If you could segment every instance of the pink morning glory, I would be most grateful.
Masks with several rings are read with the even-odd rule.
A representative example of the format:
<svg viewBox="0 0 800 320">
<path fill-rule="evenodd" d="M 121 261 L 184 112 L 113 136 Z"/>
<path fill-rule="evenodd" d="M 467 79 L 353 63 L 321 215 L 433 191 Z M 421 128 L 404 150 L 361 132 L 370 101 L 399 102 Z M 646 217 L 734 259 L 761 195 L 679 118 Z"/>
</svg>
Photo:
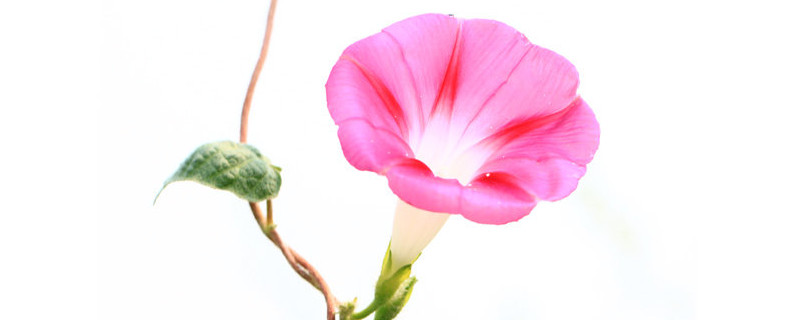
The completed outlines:
<svg viewBox="0 0 800 320">
<path fill-rule="evenodd" d="M 591 110 L 577 93 L 578 75 L 573 65 L 560 55 L 531 43 L 518 31 L 498 21 L 477 19 L 459 19 L 445 15 L 427 14 L 406 19 L 348 47 L 334 66 L 326 86 L 329 111 L 339 128 L 338 134 L 345 157 L 356 169 L 371 171 L 386 176 L 390 189 L 402 200 L 400 206 L 438 213 L 459 214 L 472 221 L 488 224 L 502 224 L 517 220 L 529 214 L 539 200 L 555 201 L 565 197 L 574 190 L 598 147 L 599 127 Z"/>
</svg>

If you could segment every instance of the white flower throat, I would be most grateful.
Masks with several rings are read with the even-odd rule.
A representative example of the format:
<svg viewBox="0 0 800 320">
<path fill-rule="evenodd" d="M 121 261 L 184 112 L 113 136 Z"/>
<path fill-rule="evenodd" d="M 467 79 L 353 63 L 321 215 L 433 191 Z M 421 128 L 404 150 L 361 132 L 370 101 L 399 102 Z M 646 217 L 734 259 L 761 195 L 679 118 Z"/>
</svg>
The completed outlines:
<svg viewBox="0 0 800 320">
<path fill-rule="evenodd" d="M 474 145 L 480 139 L 472 134 L 466 133 L 463 126 L 453 125 L 445 116 L 435 116 L 427 125 L 424 132 L 416 139 L 412 139 L 410 146 L 414 152 L 415 158 L 426 164 L 437 177 L 448 179 L 457 179 L 462 185 L 466 186 L 489 155 L 489 151 Z"/>
<path fill-rule="evenodd" d="M 396 270 L 405 265 L 412 263 L 440 230 L 451 214 L 445 213 L 436 213 L 419 209 L 399 199 L 395 214 L 390 248 L 392 255 L 392 273 Z"/>
</svg>

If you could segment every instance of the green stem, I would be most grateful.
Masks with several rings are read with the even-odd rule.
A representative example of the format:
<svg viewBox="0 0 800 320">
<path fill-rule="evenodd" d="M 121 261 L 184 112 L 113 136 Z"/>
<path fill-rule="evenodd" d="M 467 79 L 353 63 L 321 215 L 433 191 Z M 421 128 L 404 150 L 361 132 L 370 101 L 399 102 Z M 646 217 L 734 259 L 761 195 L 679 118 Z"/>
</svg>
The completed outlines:
<svg viewBox="0 0 800 320">
<path fill-rule="evenodd" d="M 373 300 L 365 309 L 359 312 L 353 314 L 353 315 L 349 318 L 354 320 L 361 319 L 365 318 L 371 314 L 381 306 L 378 303 L 377 305 L 375 300 Z"/>
</svg>

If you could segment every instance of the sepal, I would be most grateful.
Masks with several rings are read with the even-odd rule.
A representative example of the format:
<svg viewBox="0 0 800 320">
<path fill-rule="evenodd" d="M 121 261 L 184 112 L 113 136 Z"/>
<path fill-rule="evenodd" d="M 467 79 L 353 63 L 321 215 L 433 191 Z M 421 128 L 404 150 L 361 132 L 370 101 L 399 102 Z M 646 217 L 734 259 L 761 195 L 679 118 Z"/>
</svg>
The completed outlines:
<svg viewBox="0 0 800 320">
<path fill-rule="evenodd" d="M 397 316 L 409 299 L 414 286 L 417 281 L 416 277 L 410 277 L 403 282 L 394 294 L 384 305 L 376 310 L 375 316 L 374 320 L 389 320 L 393 319 Z"/>
</svg>

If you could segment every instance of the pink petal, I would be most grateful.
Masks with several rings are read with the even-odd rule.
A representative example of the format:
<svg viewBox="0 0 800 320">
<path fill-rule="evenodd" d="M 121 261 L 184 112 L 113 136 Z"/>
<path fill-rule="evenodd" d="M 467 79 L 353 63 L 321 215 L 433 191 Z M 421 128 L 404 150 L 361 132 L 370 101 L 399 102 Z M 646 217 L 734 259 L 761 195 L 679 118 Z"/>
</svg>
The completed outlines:
<svg viewBox="0 0 800 320">
<path fill-rule="evenodd" d="M 391 190 L 404 201 L 415 207 L 432 212 L 458 213 L 475 222 L 490 224 L 502 224 L 515 221 L 529 213 L 535 205 L 535 199 L 522 188 L 516 185 L 513 177 L 502 173 L 485 175 L 474 180 L 468 186 L 462 186 L 456 179 L 445 179 L 436 177 L 426 165 L 414 158 L 397 163 L 389 169 L 386 173 Z"/>
<path fill-rule="evenodd" d="M 329 112 L 337 125 L 347 120 L 356 118 L 365 119 L 373 125 L 395 133 L 402 136 L 406 127 L 403 117 L 395 115 L 402 114 L 402 109 L 387 88 L 372 75 L 370 71 L 365 69 L 352 60 L 342 59 L 337 62 L 332 71 L 326 86 Z"/>
<path fill-rule="evenodd" d="M 454 84 L 453 101 L 446 101 L 438 106 L 436 112 L 442 112 L 450 115 L 454 123 L 464 126 L 480 110 L 491 95 L 507 80 L 509 76 L 518 66 L 532 45 L 518 32 L 512 28 L 498 21 L 476 19 L 463 21 L 460 42 L 453 59 L 457 61 L 455 74 L 446 81 Z"/>
<path fill-rule="evenodd" d="M 467 126 L 464 139 L 487 136 L 502 127 L 517 120 L 533 117 L 541 117 L 555 113 L 567 107 L 576 97 L 576 92 L 578 85 L 578 75 L 573 65 L 564 58 L 549 50 L 533 45 L 513 71 L 508 76 L 507 81 L 500 84 L 478 108 L 469 112 L 463 112 L 459 109 L 459 113 L 473 115 Z M 460 103 L 457 108 L 468 109 L 471 104 L 466 104 L 464 108 Z"/>
<path fill-rule="evenodd" d="M 438 14 L 426 14 L 407 19 L 394 24 L 382 30 L 394 40 L 402 53 L 404 59 L 402 63 L 391 66 L 388 70 L 395 70 L 404 65 L 412 77 L 414 88 L 419 98 L 416 105 L 419 109 L 414 114 L 421 123 L 420 129 L 424 128 L 424 123 L 428 118 L 442 89 L 446 74 L 453 63 L 453 54 L 459 44 L 457 40 L 459 36 L 460 22 L 456 18 Z"/>
<path fill-rule="evenodd" d="M 415 159 L 408 159 L 405 161 L 399 162 L 387 171 L 386 174 L 390 188 L 402 200 L 416 207 L 427 211 L 453 213 L 458 213 L 460 198 L 462 187 L 456 179 L 444 179 L 435 176 L 425 164 Z"/>
<path fill-rule="evenodd" d="M 341 59 L 351 61 L 370 74 L 376 82 L 380 83 L 401 108 L 394 114 L 403 118 L 405 128 L 401 128 L 406 138 L 410 135 L 418 135 L 421 131 L 442 83 L 452 54 L 458 31 L 458 21 L 454 18 L 442 15 L 429 14 L 415 17 L 393 24 L 382 32 L 357 42 L 346 49 Z M 334 79 L 333 74 L 330 79 Z"/>
<path fill-rule="evenodd" d="M 506 127 L 480 143 L 499 146 L 495 152 L 478 171 L 483 172 L 504 172 L 515 176 L 519 185 L 539 199 L 554 201 L 567 196 L 576 188 L 578 180 L 585 174 L 585 167 L 591 160 L 599 144 L 599 127 L 591 110 L 582 99 L 578 98 L 568 107 L 556 114 L 542 118 L 533 118 Z"/>
<path fill-rule="evenodd" d="M 406 159 L 411 155 L 411 151 L 405 141 L 392 131 L 380 128 L 361 118 L 353 118 L 340 122 L 338 135 L 342 145 L 343 152 L 347 160 L 357 169 L 371 171 L 382 174 L 395 163 Z"/>
<path fill-rule="evenodd" d="M 490 224 L 503 224 L 515 221 L 529 214 L 536 204 L 536 199 L 518 185 L 516 179 L 511 175 L 500 173 L 492 173 L 482 175 L 475 179 L 466 187 L 462 197 L 462 209 L 460 213 L 466 218 L 479 223 Z"/>
<path fill-rule="evenodd" d="M 523 117 L 548 115 L 566 107 L 575 97 L 578 84 L 578 76 L 574 66 L 562 57 L 549 50 L 533 45 L 518 31 L 500 22 L 489 20 L 466 20 L 463 25 L 462 44 L 458 57 L 457 90 L 452 113 L 452 126 L 461 129 L 452 131 L 452 135 L 465 135 L 457 138 L 466 141 L 474 141 L 490 134 L 502 126 Z"/>
</svg>

